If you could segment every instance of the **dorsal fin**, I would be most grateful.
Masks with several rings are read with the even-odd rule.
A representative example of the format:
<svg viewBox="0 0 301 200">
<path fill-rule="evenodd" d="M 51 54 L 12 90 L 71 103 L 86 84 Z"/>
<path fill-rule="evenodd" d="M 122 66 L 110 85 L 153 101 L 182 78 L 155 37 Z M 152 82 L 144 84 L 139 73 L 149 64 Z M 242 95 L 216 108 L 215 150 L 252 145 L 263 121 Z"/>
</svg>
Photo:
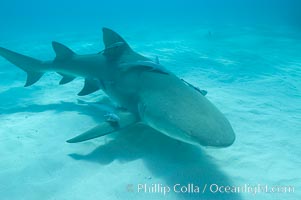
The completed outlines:
<svg viewBox="0 0 301 200">
<path fill-rule="evenodd" d="M 117 43 L 123 43 L 127 46 L 129 46 L 123 38 L 118 34 L 112 30 L 107 28 L 103 28 L 103 40 L 105 47 L 106 48 L 107 48 Z"/>
<path fill-rule="evenodd" d="M 53 41 L 52 44 L 54 50 L 56 54 L 56 56 L 55 60 L 63 60 L 72 58 L 75 54 L 76 55 L 71 49 L 64 45 L 60 43 Z"/>
<path fill-rule="evenodd" d="M 111 58 L 117 58 L 122 55 L 125 51 L 130 52 L 132 52 L 131 48 L 129 46 L 125 40 L 118 34 L 110 29 L 106 28 L 103 28 L 103 41 L 105 46 L 104 55 Z"/>
</svg>

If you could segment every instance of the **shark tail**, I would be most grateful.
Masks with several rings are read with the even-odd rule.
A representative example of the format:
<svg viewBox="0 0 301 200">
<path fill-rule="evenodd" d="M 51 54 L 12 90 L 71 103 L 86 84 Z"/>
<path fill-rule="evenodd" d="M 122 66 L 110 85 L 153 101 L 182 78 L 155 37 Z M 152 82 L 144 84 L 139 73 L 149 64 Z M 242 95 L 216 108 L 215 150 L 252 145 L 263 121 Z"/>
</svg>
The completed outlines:
<svg viewBox="0 0 301 200">
<path fill-rule="evenodd" d="M 27 87 L 32 85 L 38 81 L 43 75 L 44 74 L 43 69 L 44 65 L 42 61 L 20 54 L 4 48 L 0 47 L 0 55 L 10 62 L 23 70 L 27 73 L 27 79 L 25 84 L 24 87 Z"/>
</svg>

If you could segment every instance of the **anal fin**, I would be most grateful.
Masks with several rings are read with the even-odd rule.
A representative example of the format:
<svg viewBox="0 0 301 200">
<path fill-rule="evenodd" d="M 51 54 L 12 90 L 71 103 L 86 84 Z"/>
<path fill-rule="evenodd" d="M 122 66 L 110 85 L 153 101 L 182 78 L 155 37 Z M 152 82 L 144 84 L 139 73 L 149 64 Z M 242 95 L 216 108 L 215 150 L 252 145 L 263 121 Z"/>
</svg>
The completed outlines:
<svg viewBox="0 0 301 200">
<path fill-rule="evenodd" d="M 97 126 L 75 137 L 66 141 L 69 143 L 76 143 L 85 141 L 103 136 L 107 135 L 126 128 L 132 125 L 137 123 L 138 121 L 137 117 L 131 113 L 127 112 L 124 112 L 119 114 L 119 118 L 120 118 L 117 126 L 116 123 L 112 123 L 111 121 L 107 121 L 103 122 Z"/>
</svg>

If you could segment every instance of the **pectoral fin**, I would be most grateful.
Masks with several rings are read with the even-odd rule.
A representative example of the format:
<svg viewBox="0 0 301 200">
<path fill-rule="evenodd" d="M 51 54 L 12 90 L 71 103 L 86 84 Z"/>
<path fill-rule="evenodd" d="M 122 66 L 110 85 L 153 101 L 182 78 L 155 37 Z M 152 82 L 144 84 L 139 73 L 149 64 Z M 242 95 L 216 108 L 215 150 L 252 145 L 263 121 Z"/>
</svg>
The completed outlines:
<svg viewBox="0 0 301 200">
<path fill-rule="evenodd" d="M 118 122 L 113 122 L 108 120 L 89 130 L 69 140 L 66 141 L 69 143 L 76 143 L 85 141 L 106 135 L 126 128 L 138 122 L 138 120 L 136 116 L 128 112 L 122 112 L 124 113 L 119 113 L 119 118 Z"/>
<path fill-rule="evenodd" d="M 84 87 L 83 88 L 78 94 L 80 96 L 84 96 L 92 93 L 100 89 L 100 84 L 98 80 L 92 79 L 85 79 Z"/>
</svg>

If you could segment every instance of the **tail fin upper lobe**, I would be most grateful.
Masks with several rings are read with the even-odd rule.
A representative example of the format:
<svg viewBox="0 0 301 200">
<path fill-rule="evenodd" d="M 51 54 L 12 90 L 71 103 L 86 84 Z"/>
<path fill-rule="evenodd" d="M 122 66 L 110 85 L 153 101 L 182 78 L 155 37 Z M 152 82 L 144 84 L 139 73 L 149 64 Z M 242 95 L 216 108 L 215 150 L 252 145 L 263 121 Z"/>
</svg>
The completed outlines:
<svg viewBox="0 0 301 200">
<path fill-rule="evenodd" d="M 17 66 L 23 70 L 27 73 L 27 78 L 26 82 L 25 87 L 27 87 L 34 84 L 35 83 L 41 78 L 44 73 L 42 70 L 43 69 L 42 66 L 43 65 L 42 61 L 23 55 L 4 48 L 0 47 L 0 55 L 13 64 Z"/>
</svg>

